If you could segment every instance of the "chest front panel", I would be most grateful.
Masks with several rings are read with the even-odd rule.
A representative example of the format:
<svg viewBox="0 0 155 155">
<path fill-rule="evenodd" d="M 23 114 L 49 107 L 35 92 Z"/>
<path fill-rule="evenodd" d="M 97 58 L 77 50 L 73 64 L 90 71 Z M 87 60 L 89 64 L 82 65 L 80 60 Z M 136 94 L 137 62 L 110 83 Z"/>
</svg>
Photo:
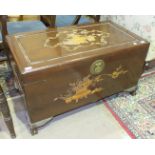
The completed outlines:
<svg viewBox="0 0 155 155">
<path fill-rule="evenodd" d="M 29 110 L 29 114 L 33 122 L 35 122 L 47 118 L 51 116 L 55 116 L 57 115 L 86 104 L 95 102 L 105 97 L 119 92 L 136 85 L 137 82 L 142 72 L 144 63 L 143 59 L 145 58 L 146 52 L 140 52 L 136 50 L 126 52 L 121 52 L 115 55 L 111 55 L 95 57 L 91 59 L 81 61 L 77 63 L 69 64 L 68 66 L 64 66 L 58 71 L 52 72 L 48 78 L 46 79 L 30 83 L 24 84 L 24 88 L 26 99 L 27 105 Z M 102 63 L 99 62 L 104 62 L 104 66 Z"/>
</svg>

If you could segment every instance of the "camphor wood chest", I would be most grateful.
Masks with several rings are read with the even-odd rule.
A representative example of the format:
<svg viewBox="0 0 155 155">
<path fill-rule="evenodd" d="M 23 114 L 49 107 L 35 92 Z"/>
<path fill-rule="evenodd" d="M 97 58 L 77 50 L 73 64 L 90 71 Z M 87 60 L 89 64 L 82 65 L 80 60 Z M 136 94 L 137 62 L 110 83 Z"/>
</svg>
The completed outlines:
<svg viewBox="0 0 155 155">
<path fill-rule="evenodd" d="M 107 96 L 123 91 L 133 91 L 135 88 L 143 70 L 145 59 L 149 45 L 149 43 L 145 40 L 115 24 L 110 22 L 102 23 L 61 28 L 51 29 L 43 31 L 39 31 L 28 33 L 24 33 L 8 36 L 7 40 L 13 57 L 12 62 L 15 75 L 20 87 L 25 95 L 26 105 L 31 124 L 33 124 L 43 120 L 63 113 L 89 103 L 95 102 Z"/>
</svg>

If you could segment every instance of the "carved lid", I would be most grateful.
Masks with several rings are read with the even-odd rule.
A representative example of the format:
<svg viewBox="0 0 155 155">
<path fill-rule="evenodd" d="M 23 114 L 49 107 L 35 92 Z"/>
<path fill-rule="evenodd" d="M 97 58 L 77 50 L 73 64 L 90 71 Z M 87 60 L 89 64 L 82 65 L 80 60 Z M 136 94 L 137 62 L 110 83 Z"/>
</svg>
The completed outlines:
<svg viewBox="0 0 155 155">
<path fill-rule="evenodd" d="M 135 46 L 141 43 L 146 43 L 143 39 L 137 36 L 110 22 L 104 22 L 106 23 L 90 24 L 91 25 L 72 26 L 63 28 L 49 29 L 43 31 L 39 31 L 27 33 L 23 33 L 7 36 L 7 40 L 12 53 L 15 60 L 22 74 L 40 69 L 71 62 L 72 61 L 76 61 L 91 56 L 98 54 L 107 54 L 108 52 L 112 52 L 119 49 L 130 47 L 134 45 Z"/>
</svg>

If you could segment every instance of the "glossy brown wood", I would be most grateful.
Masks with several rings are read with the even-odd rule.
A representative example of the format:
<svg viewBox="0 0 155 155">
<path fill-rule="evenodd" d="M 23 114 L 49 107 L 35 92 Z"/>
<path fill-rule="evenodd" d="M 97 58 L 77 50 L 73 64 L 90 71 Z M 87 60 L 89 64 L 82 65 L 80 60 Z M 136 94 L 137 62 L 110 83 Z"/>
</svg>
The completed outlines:
<svg viewBox="0 0 155 155">
<path fill-rule="evenodd" d="M 12 116 L 11 118 L 9 107 L 5 96 L 1 87 L 0 85 L 0 107 L 2 114 L 4 118 L 4 120 L 9 131 L 12 138 L 15 138 L 16 136 L 14 129 L 13 123 L 12 120 Z"/>
<path fill-rule="evenodd" d="M 28 33 L 22 33 L 6 37 L 15 62 L 14 68 L 17 74 L 17 77 L 21 87 L 25 95 L 27 109 L 31 122 L 34 123 L 50 117 L 58 115 L 70 110 L 74 109 L 89 103 L 95 102 L 105 97 L 125 90 L 133 87 L 137 85 L 138 80 L 142 73 L 149 44 L 148 42 L 140 37 L 111 22 L 106 22 L 102 23 L 67 27 L 65 28 L 49 29 L 45 31 L 40 31 Z M 95 75 L 90 72 L 91 65 L 97 60 L 103 60 L 105 64 L 103 71 L 99 74 Z M 78 85 L 81 92 L 76 100 L 72 100 L 69 102 L 61 97 L 64 95 L 71 93 L 76 93 L 71 89 L 73 85 Z M 82 83 L 84 85 L 90 84 L 90 87 L 85 89 L 88 94 L 84 96 L 81 87 Z M 50 46 L 44 46 L 46 41 L 52 37 L 52 41 L 48 42 Z M 102 91 L 94 92 L 97 88 L 103 88 Z M 120 68 L 123 73 L 118 74 Z M 66 39 L 68 34 L 72 37 Z M 108 33 L 108 37 L 102 36 Z M 104 78 L 100 79 L 99 75 L 100 75 Z M 83 34 L 89 32 L 89 34 L 85 35 Z M 75 45 L 69 46 L 74 43 Z M 104 34 L 100 33 L 104 31 Z M 58 46 L 54 45 L 58 44 Z"/>
</svg>

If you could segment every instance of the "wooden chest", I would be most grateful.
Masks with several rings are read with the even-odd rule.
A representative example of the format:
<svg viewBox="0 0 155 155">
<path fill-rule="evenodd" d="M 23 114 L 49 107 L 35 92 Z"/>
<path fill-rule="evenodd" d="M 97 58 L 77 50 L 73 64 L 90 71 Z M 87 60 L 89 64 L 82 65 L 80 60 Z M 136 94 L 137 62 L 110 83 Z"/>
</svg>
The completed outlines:
<svg viewBox="0 0 155 155">
<path fill-rule="evenodd" d="M 107 96 L 123 91 L 133 91 L 142 73 L 149 44 L 147 41 L 115 24 L 110 22 L 103 23 L 52 29 L 28 33 L 24 33 L 8 36 L 7 41 L 13 57 L 12 62 L 16 77 L 20 87 L 25 95 L 26 105 L 31 124 L 38 122 L 51 117 L 51 116 L 55 116 L 89 103 L 95 102 Z"/>
</svg>

